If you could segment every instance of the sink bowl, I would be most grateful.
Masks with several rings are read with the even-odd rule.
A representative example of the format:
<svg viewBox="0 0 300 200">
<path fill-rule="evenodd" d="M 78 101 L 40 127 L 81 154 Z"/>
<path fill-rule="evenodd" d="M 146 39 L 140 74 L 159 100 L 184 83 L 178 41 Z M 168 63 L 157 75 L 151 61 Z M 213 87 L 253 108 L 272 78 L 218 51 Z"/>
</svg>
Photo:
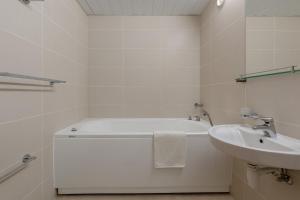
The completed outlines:
<svg viewBox="0 0 300 200">
<path fill-rule="evenodd" d="M 224 152 L 232 156 L 246 161 L 252 164 L 281 168 L 300 170 L 300 140 L 299 140 L 278 134 L 276 138 L 271 138 L 265 137 L 262 130 L 254 130 L 250 128 L 240 125 L 222 125 L 213 127 L 209 130 L 210 140 L 215 147 Z"/>
</svg>

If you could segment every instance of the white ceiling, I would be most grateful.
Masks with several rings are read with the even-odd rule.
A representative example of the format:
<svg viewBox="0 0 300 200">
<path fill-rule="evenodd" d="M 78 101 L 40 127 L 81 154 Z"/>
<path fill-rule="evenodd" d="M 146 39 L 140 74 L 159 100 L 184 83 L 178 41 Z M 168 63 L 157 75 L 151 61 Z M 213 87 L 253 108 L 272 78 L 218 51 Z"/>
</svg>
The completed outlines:
<svg viewBox="0 0 300 200">
<path fill-rule="evenodd" d="M 167 16 L 190 15 L 200 15 L 203 10 L 207 4 L 211 0 L 77 0 L 82 7 L 85 12 L 89 15 L 107 15 L 111 16 L 115 15 L 120 16 L 135 16 L 133 15 L 142 16 Z"/>
</svg>

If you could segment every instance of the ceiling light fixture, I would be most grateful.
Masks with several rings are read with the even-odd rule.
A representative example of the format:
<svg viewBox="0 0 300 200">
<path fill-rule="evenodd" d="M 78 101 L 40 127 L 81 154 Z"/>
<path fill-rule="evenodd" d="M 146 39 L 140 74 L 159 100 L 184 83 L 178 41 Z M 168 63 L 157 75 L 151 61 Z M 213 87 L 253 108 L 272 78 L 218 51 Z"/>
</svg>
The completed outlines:
<svg viewBox="0 0 300 200">
<path fill-rule="evenodd" d="M 220 7 L 224 5 L 225 1 L 226 0 L 217 0 L 217 6 Z"/>
</svg>

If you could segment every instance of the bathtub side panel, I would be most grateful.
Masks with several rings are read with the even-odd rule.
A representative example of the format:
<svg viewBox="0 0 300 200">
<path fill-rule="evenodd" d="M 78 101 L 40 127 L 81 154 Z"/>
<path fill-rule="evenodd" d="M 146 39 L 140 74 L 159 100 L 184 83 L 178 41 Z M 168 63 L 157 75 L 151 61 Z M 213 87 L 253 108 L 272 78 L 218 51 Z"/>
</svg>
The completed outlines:
<svg viewBox="0 0 300 200">
<path fill-rule="evenodd" d="M 55 187 L 60 189 L 64 193 L 92 193 L 132 193 L 193 192 L 227 192 L 231 183 L 231 159 L 226 156 L 217 150 L 211 145 L 207 134 L 188 136 L 188 146 L 186 162 L 186 167 L 181 169 L 155 169 L 153 158 L 153 142 L 152 138 L 115 138 L 55 138 L 54 160 L 55 172 Z"/>
</svg>

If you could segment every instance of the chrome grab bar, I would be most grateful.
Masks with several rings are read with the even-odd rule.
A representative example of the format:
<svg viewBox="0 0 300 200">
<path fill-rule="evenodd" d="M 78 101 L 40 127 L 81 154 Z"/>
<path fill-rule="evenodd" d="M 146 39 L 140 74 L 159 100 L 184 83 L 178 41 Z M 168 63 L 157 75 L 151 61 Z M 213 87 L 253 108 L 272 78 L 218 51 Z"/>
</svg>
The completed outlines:
<svg viewBox="0 0 300 200">
<path fill-rule="evenodd" d="M 31 80 L 44 81 L 49 82 L 49 85 L 52 86 L 56 83 L 66 83 L 66 81 L 59 80 L 46 78 L 37 77 L 28 75 L 17 74 L 5 72 L 0 72 L 0 76 L 13 78 L 24 79 Z"/>
<path fill-rule="evenodd" d="M 27 154 L 25 155 L 24 155 L 22 160 L 21 163 L 16 164 L 13 168 L 12 166 L 13 169 L 8 171 L 9 172 L 6 172 L 2 175 L 0 177 L 0 184 L 2 183 L 13 176 L 27 167 L 30 162 L 36 159 L 36 157 L 34 156 L 29 155 L 31 154 Z"/>
<path fill-rule="evenodd" d="M 28 4 L 32 1 L 45 1 L 43 0 L 18 0 L 25 4 Z"/>
</svg>

